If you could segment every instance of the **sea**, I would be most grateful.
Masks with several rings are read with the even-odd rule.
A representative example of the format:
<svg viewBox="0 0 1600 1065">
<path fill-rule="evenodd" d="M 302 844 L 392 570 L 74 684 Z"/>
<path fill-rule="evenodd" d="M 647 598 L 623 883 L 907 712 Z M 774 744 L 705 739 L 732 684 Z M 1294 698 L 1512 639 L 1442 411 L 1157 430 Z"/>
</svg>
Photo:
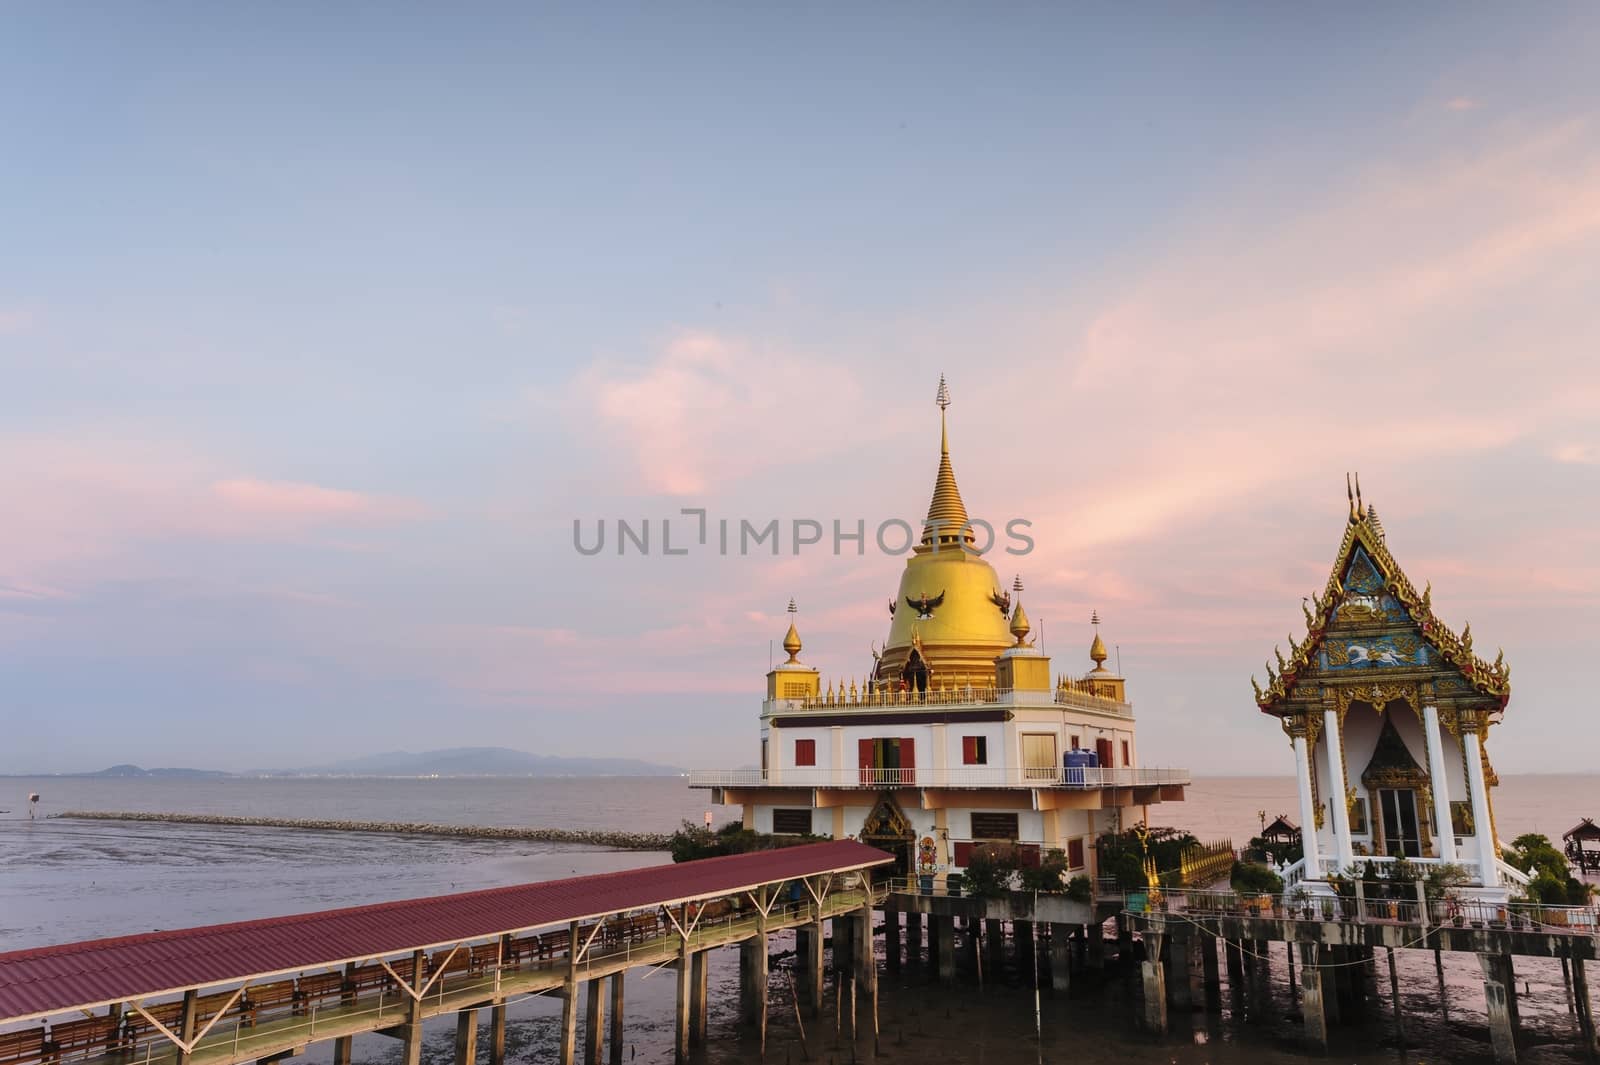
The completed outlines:
<svg viewBox="0 0 1600 1065">
<path fill-rule="evenodd" d="M 739 813 L 711 806 L 681 778 L 10 778 L 0 778 L 0 951 L 535 881 L 668 862 L 667 854 L 537 842 L 138 822 L 74 821 L 49 816 L 70 809 L 666 832 L 710 814 L 718 824 Z M 996 1065 L 1117 1059 L 1132 1064 L 1303 1061 L 1284 956 L 1269 958 L 1273 993 L 1265 1008 L 1226 1002 L 1222 1015 L 1175 1016 L 1172 1033 L 1160 1039 L 1139 1030 L 1136 987 L 1121 979 L 1090 995 L 1037 995 L 1027 972 L 976 988 L 940 989 L 914 968 L 880 981 L 880 1043 L 853 1045 L 829 1011 L 801 1037 L 783 972 L 792 962 L 792 941 L 774 937 L 775 979 L 766 1061 L 879 1061 Z M 1333 1059 L 1366 1065 L 1393 1061 L 1491 1061 L 1477 959 L 1447 954 L 1443 1003 L 1431 953 L 1400 952 L 1405 1044 L 1399 1038 L 1380 965 L 1379 994 L 1363 1019 L 1332 1028 Z M 1281 812 L 1297 819 L 1294 783 L 1289 777 L 1197 777 L 1184 802 L 1151 807 L 1151 822 L 1241 844 Z M 1600 775 L 1505 775 L 1494 796 L 1501 838 L 1537 831 L 1556 839 L 1582 817 L 1600 814 Z M 1524 1062 L 1581 1062 L 1574 1017 L 1558 963 L 1518 959 Z M 627 1062 L 671 1062 L 674 986 L 671 972 L 638 972 L 628 978 Z M 759 1050 L 737 1022 L 738 957 L 729 949 L 712 959 L 711 1038 L 700 1055 L 707 1063 L 754 1061 Z M 519 1065 L 552 1059 L 560 1002 L 535 997 L 512 1009 L 507 1052 Z M 380 1065 L 399 1062 L 398 1043 L 375 1035 L 357 1038 L 356 1061 Z M 450 1063 L 453 1030 L 430 1030 L 424 1058 L 432 1065 Z M 305 1059 L 312 1065 L 332 1061 L 329 1048 L 313 1046 Z M 29 818 L 29 793 L 41 795 L 34 820 Z"/>
</svg>

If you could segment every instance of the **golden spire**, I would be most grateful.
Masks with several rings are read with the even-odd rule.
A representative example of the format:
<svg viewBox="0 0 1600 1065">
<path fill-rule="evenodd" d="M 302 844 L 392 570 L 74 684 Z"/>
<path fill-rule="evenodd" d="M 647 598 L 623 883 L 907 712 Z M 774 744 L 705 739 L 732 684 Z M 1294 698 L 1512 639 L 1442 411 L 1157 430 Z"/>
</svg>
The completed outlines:
<svg viewBox="0 0 1600 1065">
<path fill-rule="evenodd" d="M 951 402 L 945 378 L 941 375 L 936 401 L 941 411 L 941 458 L 921 540 L 923 546 L 935 545 L 935 527 L 939 544 L 951 544 L 964 540 L 969 543 L 975 542 L 971 529 L 958 533 L 969 519 L 953 474 L 949 453 L 945 411 Z"/>
<path fill-rule="evenodd" d="M 1031 630 L 1030 623 L 1020 601 L 1014 609 L 1010 625 L 1010 632 L 1015 636 L 1017 641 L 1016 646 L 1021 647 L 1026 646 L 1026 636 Z"/>
<path fill-rule="evenodd" d="M 1090 651 L 1090 657 L 1096 664 L 1095 672 L 1105 672 L 1105 662 L 1109 656 L 1105 645 L 1099 633 L 1098 628 L 1100 621 L 1097 611 L 1093 611 L 1091 621 L 1096 630 Z"/>
<path fill-rule="evenodd" d="M 802 648 L 802 644 L 794 622 L 794 616 L 797 611 L 794 599 L 790 598 L 787 610 L 791 617 L 790 625 L 782 643 L 783 650 L 789 655 L 788 663 L 798 664 L 797 656 Z"/>
</svg>

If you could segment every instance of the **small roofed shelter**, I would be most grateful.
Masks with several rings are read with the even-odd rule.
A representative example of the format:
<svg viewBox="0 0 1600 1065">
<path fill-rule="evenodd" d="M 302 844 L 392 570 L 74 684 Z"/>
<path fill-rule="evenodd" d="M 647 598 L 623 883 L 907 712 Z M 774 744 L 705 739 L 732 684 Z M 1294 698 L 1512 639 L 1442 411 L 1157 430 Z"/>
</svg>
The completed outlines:
<svg viewBox="0 0 1600 1065">
<path fill-rule="evenodd" d="M 1600 827 L 1591 818 L 1584 818 L 1578 825 L 1563 835 L 1566 857 L 1584 873 L 1600 871 Z"/>
<path fill-rule="evenodd" d="M 1279 814 L 1277 818 L 1265 827 L 1259 837 L 1270 846 L 1275 847 L 1295 846 L 1301 844 L 1301 830 L 1285 814 Z"/>
</svg>

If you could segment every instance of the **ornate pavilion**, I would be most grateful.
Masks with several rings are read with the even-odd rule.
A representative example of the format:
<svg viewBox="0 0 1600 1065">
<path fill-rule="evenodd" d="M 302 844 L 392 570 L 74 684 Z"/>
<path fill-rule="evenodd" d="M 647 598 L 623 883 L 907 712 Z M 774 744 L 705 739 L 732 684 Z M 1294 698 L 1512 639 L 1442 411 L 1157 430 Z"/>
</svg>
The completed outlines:
<svg viewBox="0 0 1600 1065">
<path fill-rule="evenodd" d="M 1149 803 L 1182 799 L 1188 771 L 1140 769 L 1133 708 L 1126 700 L 1124 678 L 1107 667 L 1108 651 L 1096 628 L 1089 653 L 1095 668 L 1078 677 L 1052 677 L 1051 660 L 1031 640 L 1032 625 L 1022 605 L 1020 579 L 1008 591 L 979 548 L 952 468 L 944 413 L 950 397 L 940 379 L 941 448 L 932 496 L 920 540 L 907 558 L 890 611 L 888 636 L 868 675 L 825 682 L 818 670 L 801 662 L 802 641 L 792 620 L 782 645 L 789 659 L 769 672 L 760 715 L 760 769 L 691 773 L 691 786 L 712 789 L 714 802 L 742 806 L 744 824 L 759 831 L 859 838 L 897 855 L 901 872 L 937 873 L 962 869 L 975 844 L 1012 842 L 1026 860 L 1046 850 L 1061 849 L 1073 871 L 1091 872 L 1095 836 L 1142 820 Z"/>
<path fill-rule="evenodd" d="M 1360 862 L 1458 863 L 1467 870 L 1480 895 L 1505 897 L 1507 881 L 1525 878 L 1498 858 L 1491 789 L 1498 782 L 1485 749 L 1490 726 L 1498 723 L 1510 697 L 1509 670 L 1502 651 L 1491 664 L 1475 654 L 1470 624 L 1457 636 L 1431 609 L 1431 584 L 1418 593 L 1390 552 L 1376 509 L 1361 502 L 1358 483 L 1347 490 L 1349 513 L 1345 533 L 1324 592 L 1305 601 L 1306 636 L 1268 664 L 1265 688 L 1252 678 L 1258 708 L 1279 718 L 1294 753 L 1306 858 L 1286 870 L 1288 882 L 1321 880 Z"/>
</svg>

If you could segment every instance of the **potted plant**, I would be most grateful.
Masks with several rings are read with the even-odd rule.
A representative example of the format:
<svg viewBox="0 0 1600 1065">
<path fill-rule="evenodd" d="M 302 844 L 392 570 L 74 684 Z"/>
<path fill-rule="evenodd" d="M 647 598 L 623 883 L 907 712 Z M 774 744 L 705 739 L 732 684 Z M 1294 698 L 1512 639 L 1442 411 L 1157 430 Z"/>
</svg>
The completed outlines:
<svg viewBox="0 0 1600 1065">
<path fill-rule="evenodd" d="M 1321 905 L 1323 921 L 1328 922 L 1332 922 L 1334 915 L 1334 903 L 1332 899 L 1324 898 Z"/>
<path fill-rule="evenodd" d="M 1309 894 L 1303 886 L 1297 884 L 1288 894 L 1287 899 L 1291 914 L 1298 913 L 1306 920 L 1310 920 L 1313 915 L 1313 909 L 1310 903 Z"/>
</svg>

